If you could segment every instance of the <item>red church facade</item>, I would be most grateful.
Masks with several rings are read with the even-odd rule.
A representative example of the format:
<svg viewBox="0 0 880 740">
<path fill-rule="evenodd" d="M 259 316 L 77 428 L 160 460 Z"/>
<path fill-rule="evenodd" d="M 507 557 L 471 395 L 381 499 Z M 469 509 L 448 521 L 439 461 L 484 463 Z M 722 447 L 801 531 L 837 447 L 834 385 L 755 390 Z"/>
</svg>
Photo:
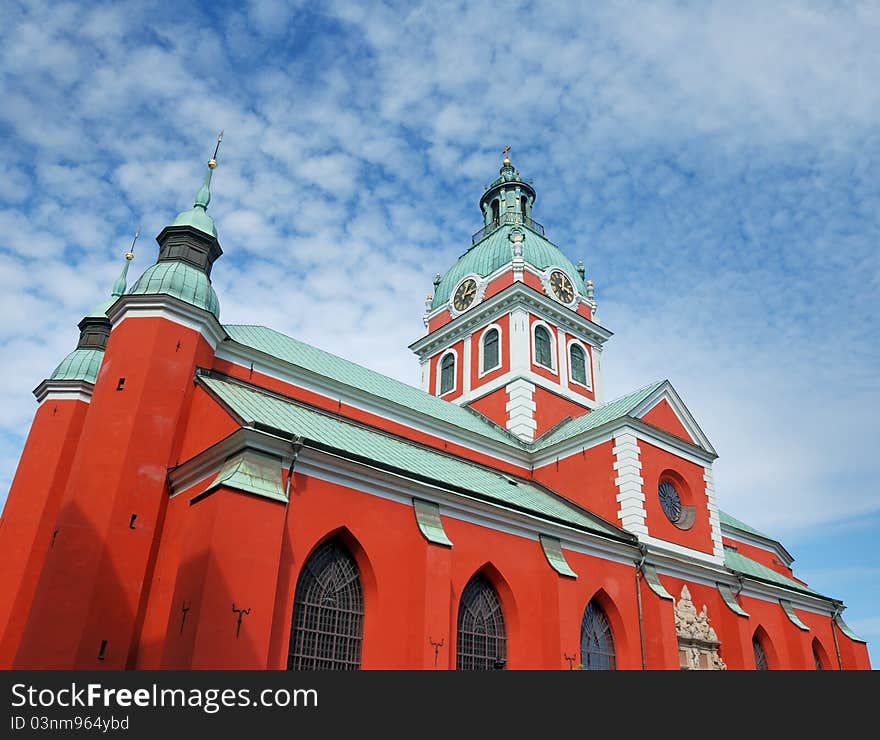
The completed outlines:
<svg viewBox="0 0 880 740">
<path fill-rule="evenodd" d="M 222 252 L 208 208 L 213 161 L 194 205 L 160 233 L 158 260 L 128 289 L 124 270 L 110 299 L 81 321 L 79 345 L 35 391 L 39 403 L 0 525 L 0 665 L 6 668 L 489 669 L 869 669 L 866 645 L 841 619 L 842 602 L 809 589 L 791 570 L 792 558 L 778 541 L 719 511 L 712 470 L 716 453 L 670 382 L 660 381 L 609 402 L 603 396 L 601 354 L 612 333 L 600 324 L 591 281 L 546 236 L 531 214 L 536 193 L 507 160 L 479 202 L 485 225 L 456 264 L 436 280 L 426 304 L 425 335 L 411 346 L 423 368 L 419 390 L 263 327 L 223 324 L 209 275 Z"/>
</svg>

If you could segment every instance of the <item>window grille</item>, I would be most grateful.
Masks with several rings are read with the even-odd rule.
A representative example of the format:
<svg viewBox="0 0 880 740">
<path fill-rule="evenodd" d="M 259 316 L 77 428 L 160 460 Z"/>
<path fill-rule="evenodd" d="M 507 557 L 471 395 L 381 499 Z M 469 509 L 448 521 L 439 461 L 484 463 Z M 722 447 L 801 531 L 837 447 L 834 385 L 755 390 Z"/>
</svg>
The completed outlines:
<svg viewBox="0 0 880 740">
<path fill-rule="evenodd" d="M 493 328 L 486 333 L 483 339 L 483 364 L 482 371 L 485 372 L 494 368 L 499 364 L 499 334 L 498 330 Z"/>
<path fill-rule="evenodd" d="M 478 574 L 469 581 L 462 594 L 458 612 L 457 670 L 490 670 L 506 667 L 506 630 L 501 604 L 495 591 L 484 575 Z"/>
<path fill-rule="evenodd" d="M 605 613 L 595 601 L 591 601 L 587 606 L 583 616 L 581 628 L 581 659 L 582 667 L 586 670 L 616 670 L 616 659 L 612 631 Z"/>
<path fill-rule="evenodd" d="M 572 380 L 583 385 L 587 385 L 586 362 L 585 351 L 578 345 L 572 344 L 570 350 L 570 368 Z"/>
<path fill-rule="evenodd" d="M 546 328 L 542 326 L 535 327 L 534 335 L 535 347 L 535 360 L 536 364 L 552 369 L 551 352 L 551 343 L 550 336 Z"/>
<path fill-rule="evenodd" d="M 767 657 L 763 647 L 761 643 L 757 637 L 753 637 L 752 641 L 756 670 L 768 670 L 769 668 Z"/>
<path fill-rule="evenodd" d="M 296 587 L 287 670 L 358 670 L 360 666 L 364 611 L 363 594 L 357 566 L 353 558 L 338 540 L 330 540 L 319 547 L 304 565 Z"/>
<path fill-rule="evenodd" d="M 455 358 L 453 354 L 448 354 L 441 360 L 441 368 L 440 395 L 453 390 L 455 382 Z"/>
</svg>

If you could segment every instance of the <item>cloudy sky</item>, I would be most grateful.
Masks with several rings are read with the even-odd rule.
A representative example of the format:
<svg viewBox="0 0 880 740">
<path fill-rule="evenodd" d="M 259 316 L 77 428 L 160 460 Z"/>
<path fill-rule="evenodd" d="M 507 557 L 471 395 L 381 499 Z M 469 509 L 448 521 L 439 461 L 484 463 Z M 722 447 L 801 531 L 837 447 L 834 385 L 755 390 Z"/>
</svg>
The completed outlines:
<svg viewBox="0 0 880 740">
<path fill-rule="evenodd" d="M 78 319 L 108 294 L 134 230 L 142 227 L 131 278 L 154 262 L 154 236 L 193 200 L 219 128 L 226 130 L 210 206 L 225 253 L 213 272 L 224 322 L 265 324 L 416 385 L 418 364 L 405 347 L 422 333 L 421 315 L 433 273 L 449 269 L 481 222 L 476 200 L 496 174 L 503 145 L 539 193 L 534 215 L 572 260 L 583 259 L 596 286 L 600 317 L 615 333 L 604 354 L 608 398 L 661 378 L 670 378 L 717 448 L 716 479 L 723 509 L 784 540 L 810 585 L 846 601 L 850 625 L 880 646 L 880 576 L 874 543 L 880 531 L 876 418 L 880 405 L 880 339 L 876 314 L 880 281 L 880 7 L 858 2 L 482 3 L 277 2 L 180 4 L 149 1 L 75 4 L 6 1 L 0 36 L 0 344 L 5 362 L 0 384 L 0 501 L 6 495 L 35 406 L 31 391 L 76 343 Z"/>
</svg>

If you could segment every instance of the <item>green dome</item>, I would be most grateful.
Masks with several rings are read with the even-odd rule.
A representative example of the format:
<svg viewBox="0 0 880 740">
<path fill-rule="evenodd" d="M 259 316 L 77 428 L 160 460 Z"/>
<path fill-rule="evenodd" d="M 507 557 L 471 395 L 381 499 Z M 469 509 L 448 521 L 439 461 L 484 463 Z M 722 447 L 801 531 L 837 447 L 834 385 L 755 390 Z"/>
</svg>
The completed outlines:
<svg viewBox="0 0 880 740">
<path fill-rule="evenodd" d="M 103 357 L 103 350 L 95 349 L 84 349 L 78 348 L 65 357 L 51 375 L 49 380 L 83 380 L 94 385 Z"/>
<path fill-rule="evenodd" d="M 432 308 L 437 308 L 447 302 L 456 286 L 466 275 L 473 274 L 485 277 L 513 260 L 512 246 L 508 236 L 514 225 L 506 225 L 497 229 L 468 250 L 445 275 L 435 289 Z M 551 267 L 558 267 L 566 273 L 581 295 L 585 295 L 586 289 L 584 283 L 572 262 L 563 254 L 561 250 L 546 239 L 527 227 L 520 227 L 525 235 L 523 243 L 523 257 L 525 262 L 541 270 Z"/>
<path fill-rule="evenodd" d="M 212 218 L 207 213 L 204 207 L 196 205 L 192 209 L 179 213 L 170 225 L 173 226 L 190 226 L 200 230 L 216 238 L 218 234 Z"/>
<path fill-rule="evenodd" d="M 87 314 L 86 318 L 107 318 L 106 311 L 116 302 L 117 298 L 115 296 L 98 304 Z"/>
<path fill-rule="evenodd" d="M 219 301 L 208 277 L 199 269 L 186 263 L 177 261 L 160 261 L 146 270 L 129 291 L 129 294 L 166 294 L 208 311 L 219 318 Z"/>
</svg>

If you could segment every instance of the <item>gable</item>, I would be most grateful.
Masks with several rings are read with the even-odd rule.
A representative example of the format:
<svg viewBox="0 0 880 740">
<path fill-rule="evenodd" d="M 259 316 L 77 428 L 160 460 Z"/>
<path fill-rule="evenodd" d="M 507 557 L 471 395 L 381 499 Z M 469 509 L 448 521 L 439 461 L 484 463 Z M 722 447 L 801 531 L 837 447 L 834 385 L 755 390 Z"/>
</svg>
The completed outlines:
<svg viewBox="0 0 880 740">
<path fill-rule="evenodd" d="M 629 416 L 641 420 L 694 444 L 715 455 L 715 450 L 702 430 L 669 381 L 667 380 L 658 384 L 637 404 L 629 411 Z"/>
<path fill-rule="evenodd" d="M 641 415 L 642 421 L 664 430 L 691 443 L 695 443 L 694 439 L 688 432 L 681 420 L 677 415 L 667 400 L 663 398 L 653 407 Z"/>
</svg>

